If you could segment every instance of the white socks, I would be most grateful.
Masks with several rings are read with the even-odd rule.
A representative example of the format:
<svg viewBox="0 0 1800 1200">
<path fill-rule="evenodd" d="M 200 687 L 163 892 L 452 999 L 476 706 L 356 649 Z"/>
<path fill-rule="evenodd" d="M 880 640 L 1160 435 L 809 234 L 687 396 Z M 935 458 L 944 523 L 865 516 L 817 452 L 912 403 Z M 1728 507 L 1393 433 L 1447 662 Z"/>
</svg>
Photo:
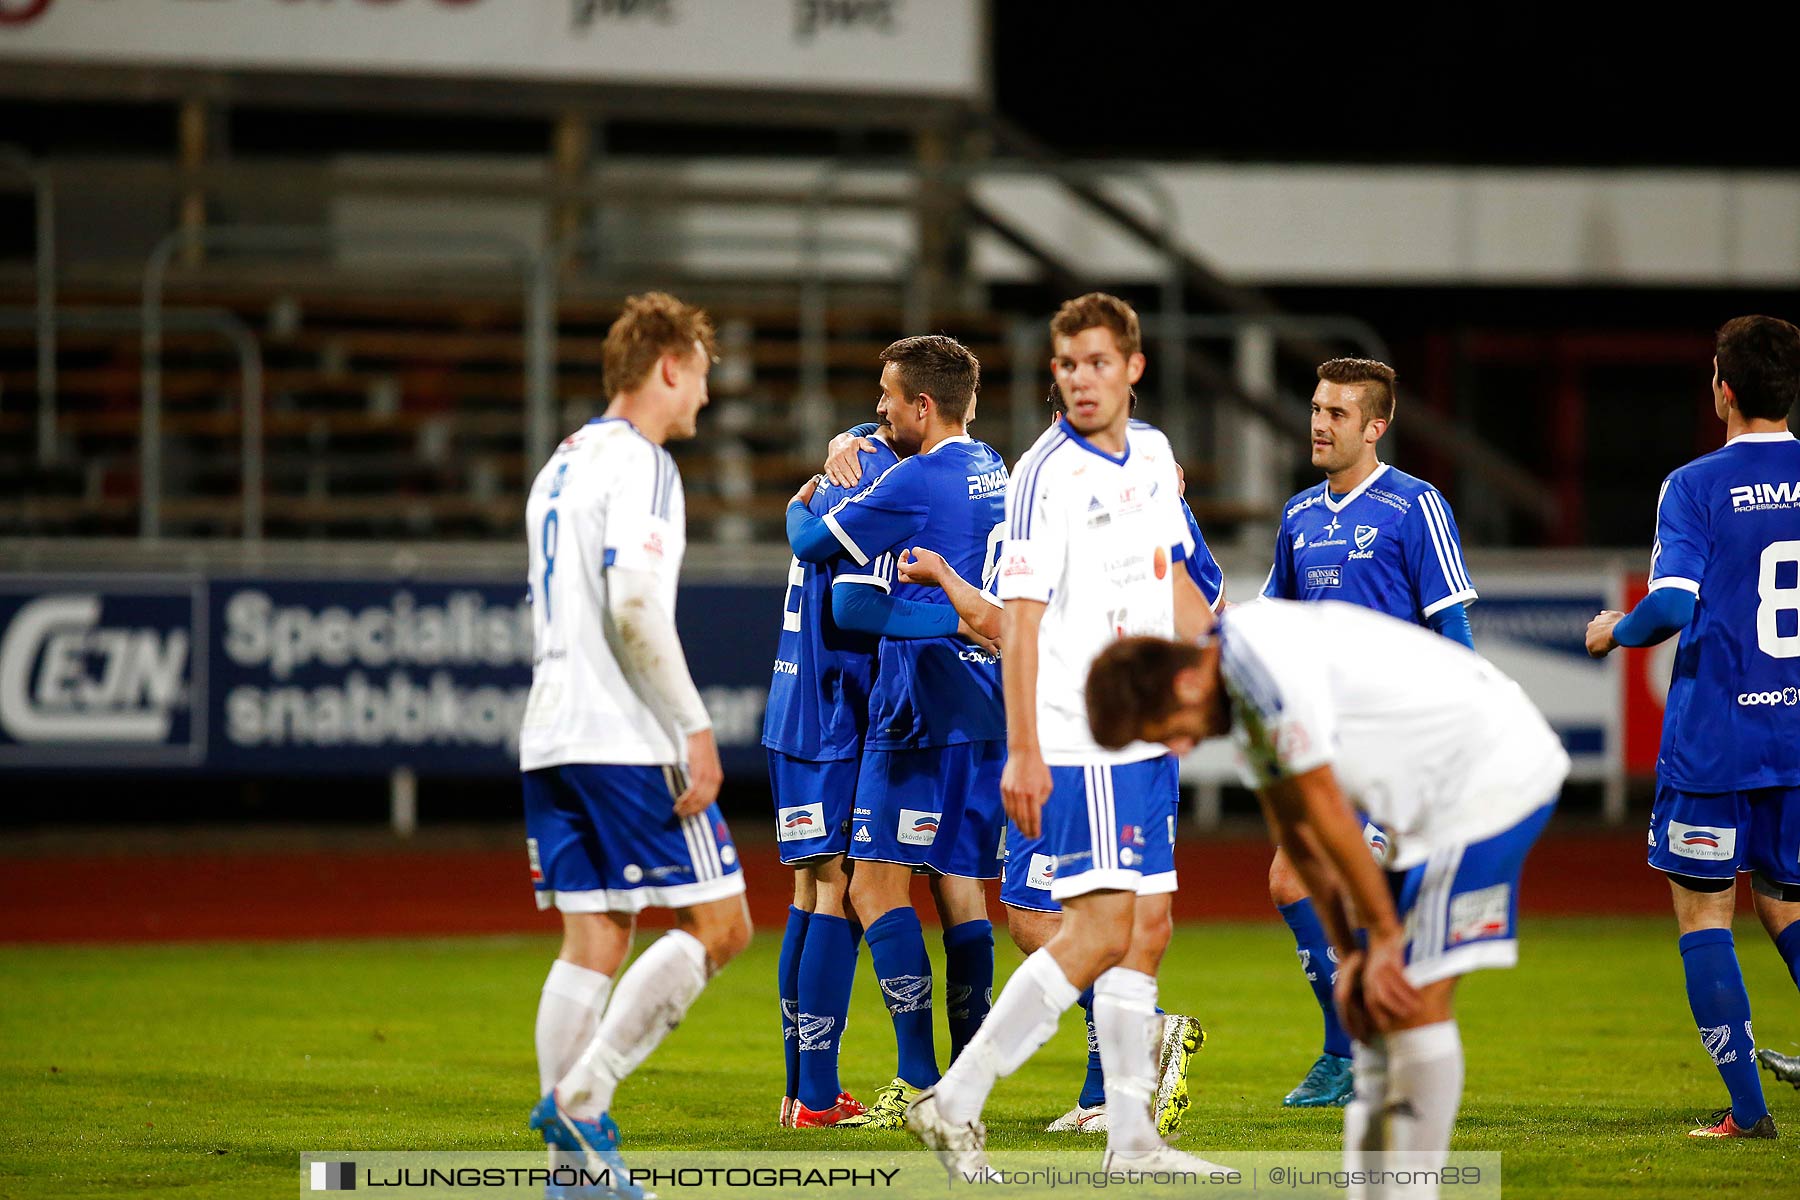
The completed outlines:
<svg viewBox="0 0 1800 1200">
<path fill-rule="evenodd" d="M 1353 1042 L 1352 1057 L 1355 1086 L 1354 1098 L 1345 1110 L 1344 1163 L 1346 1171 L 1355 1172 L 1365 1169 L 1364 1153 L 1374 1156 L 1387 1148 L 1384 1141 L 1385 1123 L 1376 1119 L 1386 1099 L 1388 1080 L 1388 1061 L 1383 1038 L 1377 1035 L 1375 1045 Z M 1349 1194 L 1353 1200 L 1360 1200 L 1371 1193 L 1359 1186 L 1352 1187 Z M 1367 1166 L 1373 1167 L 1376 1160 L 1371 1156 Z"/>
<path fill-rule="evenodd" d="M 592 1038 L 606 1004 L 612 981 L 611 976 L 559 959 L 552 964 L 542 990 L 535 1028 L 535 1043 L 540 1076 L 539 1096 L 548 1093 L 569 1069 Z"/>
<path fill-rule="evenodd" d="M 1395 1151 L 1435 1154 L 1433 1165 L 1441 1165 L 1448 1152 L 1448 1144 L 1463 1089 L 1464 1065 L 1458 1025 L 1452 1020 L 1387 1035 L 1387 1149 Z"/>
<path fill-rule="evenodd" d="M 634 1070 L 681 1020 L 707 982 L 707 956 L 704 946 L 695 937 L 680 930 L 671 930 L 653 942 L 619 978 L 610 1003 L 587 1049 L 557 1084 L 558 1101 L 563 1110 L 582 1120 L 595 1120 L 610 1107 L 617 1084 Z"/>
<path fill-rule="evenodd" d="M 1047 950 L 1041 948 L 1030 955 L 1006 983 L 983 1024 L 938 1083 L 936 1093 L 939 1109 L 946 1119 L 959 1124 L 976 1121 L 996 1080 L 1013 1073 L 1054 1034 L 1061 1014 L 1076 1003 L 1080 994 Z"/>
<path fill-rule="evenodd" d="M 1385 1035 L 1376 1046 L 1355 1045 L 1356 1098 L 1345 1112 L 1345 1166 L 1352 1171 L 1364 1167 L 1365 1153 L 1386 1151 L 1414 1156 L 1404 1165 L 1423 1170 L 1441 1167 L 1447 1158 L 1448 1146 L 1464 1084 L 1464 1064 L 1458 1025 L 1452 1020 Z M 1414 1187 L 1403 1192 L 1409 1198 L 1436 1197 L 1436 1189 Z M 1372 1197 L 1403 1194 L 1371 1188 L 1367 1194 Z"/>
<path fill-rule="evenodd" d="M 1101 974 L 1095 984 L 1094 1020 L 1106 1082 L 1109 1151 L 1144 1151 L 1163 1146 L 1152 1116 L 1162 1017 L 1156 1012 L 1157 986 L 1154 977 L 1122 967 L 1115 967 Z"/>
</svg>

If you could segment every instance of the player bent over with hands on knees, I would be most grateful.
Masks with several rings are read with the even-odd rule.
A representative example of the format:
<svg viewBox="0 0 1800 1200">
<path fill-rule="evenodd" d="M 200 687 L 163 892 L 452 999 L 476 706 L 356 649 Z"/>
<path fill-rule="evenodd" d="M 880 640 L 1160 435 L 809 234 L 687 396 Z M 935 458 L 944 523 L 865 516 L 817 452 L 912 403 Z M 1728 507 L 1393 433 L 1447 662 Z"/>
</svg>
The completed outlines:
<svg viewBox="0 0 1800 1200">
<path fill-rule="evenodd" d="M 1715 415 L 1726 424 L 1726 445 L 1672 472 L 1659 492 L 1648 593 L 1630 615 L 1602 611 L 1587 628 L 1587 649 L 1598 658 L 1620 646 L 1647 647 L 1680 633 L 1665 710 L 1647 861 L 1669 877 L 1689 1002 L 1705 1048 L 1727 1088 L 1731 1103 L 1689 1134 L 1705 1138 L 1776 1138 L 1755 1065 L 1759 1060 L 1778 1079 L 1800 1087 L 1800 1058 L 1755 1047 L 1749 1002 L 1731 933 L 1739 871 L 1752 872 L 1756 913 L 1798 985 L 1800 981 L 1800 503 L 1800 448 L 1787 423 L 1800 394 L 1800 328 L 1777 318 L 1750 315 L 1727 322 L 1716 336 L 1712 389 Z"/>
<path fill-rule="evenodd" d="M 747 946 L 751 931 L 738 855 L 715 802 L 723 777 L 710 719 L 691 680 L 674 621 L 678 575 L 685 548 L 685 505 L 679 472 L 663 443 L 694 436 L 712 359 L 714 331 L 706 313 L 663 293 L 631 297 L 604 341 L 603 356 L 609 408 L 563 440 L 535 479 L 526 508 L 535 666 L 521 733 L 521 768 L 530 863 L 539 906 L 562 912 L 564 943 L 543 987 L 535 1029 L 542 1099 L 529 1119 L 555 1153 L 588 1168 L 621 1171 L 618 1127 L 608 1113 L 617 1087 L 679 1022 L 711 976 Z M 647 907 L 673 908 L 677 927 L 653 941 L 622 975 L 638 912 Z M 640 1197 L 643 1191 L 625 1182 L 610 1188 L 551 1188 L 554 1196 Z"/>
<path fill-rule="evenodd" d="M 1204 739 L 1231 734 L 1243 756 L 1273 837 L 1283 845 L 1306 883 L 1339 958 L 1337 1005 L 1354 1041 L 1356 1092 L 1345 1118 L 1345 1168 L 1360 1169 L 1371 1152 L 1408 1152 L 1407 1167 L 1430 1169 L 1444 1163 L 1463 1085 L 1463 1054 L 1451 1003 L 1457 978 L 1473 970 L 1515 965 L 1519 880 L 1524 858 L 1551 816 L 1570 763 L 1560 741 L 1517 684 L 1474 653 L 1418 626 L 1340 602 L 1299 603 L 1266 599 L 1222 613 L 1216 634 L 1197 646 L 1141 637 L 1121 640 L 1099 655 L 1088 678 L 1087 707 L 1097 741 L 1105 747 L 1152 739 L 1182 754 Z M 1392 838 L 1386 872 L 1370 856 L 1352 805 L 1368 813 Z M 1367 932 L 1367 947 L 1357 942 L 1346 905 L 1353 905 Z"/>
</svg>

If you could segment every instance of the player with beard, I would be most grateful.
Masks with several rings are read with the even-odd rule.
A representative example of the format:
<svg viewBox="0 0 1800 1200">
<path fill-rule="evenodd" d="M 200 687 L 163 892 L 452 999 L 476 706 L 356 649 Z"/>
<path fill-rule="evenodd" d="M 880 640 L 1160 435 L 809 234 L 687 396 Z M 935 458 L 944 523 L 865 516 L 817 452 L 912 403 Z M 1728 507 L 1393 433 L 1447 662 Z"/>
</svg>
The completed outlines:
<svg viewBox="0 0 1800 1200">
<path fill-rule="evenodd" d="M 1311 406 L 1311 463 L 1326 474 L 1326 480 L 1288 499 L 1277 534 L 1273 566 L 1262 594 L 1282 600 L 1342 600 L 1431 628 L 1462 645 L 1473 647 L 1466 606 L 1477 598 L 1461 554 L 1459 534 L 1448 501 L 1428 483 L 1379 461 L 1378 445 L 1395 416 L 1395 370 L 1380 361 L 1345 358 L 1321 363 Z M 1314 1107 L 1349 1104 L 1354 1088 L 1350 1040 L 1337 1018 L 1331 996 L 1336 957 L 1304 885 L 1284 851 L 1278 847 L 1269 870 L 1270 895 L 1295 938 L 1300 964 L 1319 1006 L 1324 1024 L 1324 1046 L 1305 1078 L 1282 1100 L 1285 1106 Z M 1386 848 L 1386 837 L 1376 825 L 1365 825 L 1365 838 L 1378 858 Z"/>
</svg>

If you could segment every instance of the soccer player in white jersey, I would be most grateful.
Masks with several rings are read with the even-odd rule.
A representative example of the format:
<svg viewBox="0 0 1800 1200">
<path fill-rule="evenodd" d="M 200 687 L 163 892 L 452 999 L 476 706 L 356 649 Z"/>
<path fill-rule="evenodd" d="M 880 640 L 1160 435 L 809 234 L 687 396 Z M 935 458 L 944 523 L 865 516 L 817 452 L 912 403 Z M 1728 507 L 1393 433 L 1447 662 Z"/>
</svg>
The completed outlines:
<svg viewBox="0 0 1800 1200">
<path fill-rule="evenodd" d="M 1739 873 L 1752 872 L 1755 909 L 1796 983 L 1800 984 L 1800 693 L 1800 445 L 1787 424 L 1800 394 L 1800 328 L 1774 317 L 1748 316 L 1730 321 L 1718 331 L 1712 384 L 1715 414 L 1726 426 L 1726 445 L 1672 472 L 1659 495 L 1648 594 L 1632 613 L 1602 612 L 1589 624 L 1588 651 L 1600 657 L 1620 645 L 1647 647 L 1680 632 L 1661 739 L 1649 840 L 1649 864 L 1669 877 L 1690 1007 L 1705 1049 L 1728 1091 L 1731 1103 L 1690 1134 L 1705 1138 L 1776 1138 L 1755 1065 L 1759 1060 L 1779 1078 L 1800 1088 L 1800 1059 L 1754 1045 L 1749 1000 L 1731 934 Z"/>
<path fill-rule="evenodd" d="M 1339 957 L 1338 1003 L 1354 1044 L 1356 1092 L 1345 1118 L 1346 1168 L 1378 1167 L 1365 1153 L 1408 1152 L 1413 1168 L 1442 1165 L 1463 1088 L 1463 1055 L 1451 1002 L 1458 977 L 1477 969 L 1515 965 L 1519 878 L 1526 854 L 1550 818 L 1570 762 L 1557 736 L 1518 685 L 1470 650 L 1418 626 L 1341 602 L 1300 603 L 1266 599 L 1225 611 L 1215 636 L 1198 645 L 1145 638 L 1123 639 L 1097 657 L 1085 696 L 1095 739 L 1104 747 L 1153 739 L 1182 754 L 1203 739 L 1232 734 L 1272 831 L 1305 881 Z M 1385 873 L 1369 854 L 1353 807 L 1368 813 L 1391 838 Z M 1367 929 L 1367 946 L 1358 943 L 1347 902 Z"/>
<path fill-rule="evenodd" d="M 738 855 L 715 802 L 723 777 L 711 722 L 691 679 L 674 622 L 679 569 L 685 548 L 685 505 L 679 473 L 663 443 L 694 436 L 698 412 L 705 404 L 715 336 L 706 313 L 663 293 L 631 297 L 603 343 L 604 376 L 611 398 L 606 412 L 565 438 L 534 481 L 527 507 L 535 673 L 521 732 L 521 764 L 531 871 L 540 909 L 554 905 L 563 915 L 564 943 L 543 987 L 536 1027 L 541 1099 L 530 1119 L 551 1147 L 616 1168 L 618 1128 L 608 1114 L 616 1088 L 676 1025 L 712 975 L 747 945 L 751 931 Z M 638 912 L 648 906 L 675 909 L 676 927 L 653 941 L 621 976 Z"/>
<path fill-rule="evenodd" d="M 1155 975 L 1170 934 L 1170 894 L 1174 889 L 1175 761 L 1160 747 L 1143 744 L 1103 752 L 1088 733 L 1082 692 L 1088 663 L 1112 639 L 1131 633 L 1192 634 L 1210 627 L 1210 610 L 1180 564 L 1190 546 L 1173 453 L 1162 433 L 1130 419 L 1130 390 L 1145 368 L 1136 313 L 1122 300 L 1096 292 L 1066 303 L 1053 320 L 1053 368 L 1068 411 L 1019 462 L 1007 501 L 1006 540 L 998 564 L 1008 755 L 1001 788 L 1009 817 L 1026 837 L 1043 836 L 1055 863 L 1051 894 L 1064 908 L 1058 931 L 1011 976 L 981 1029 L 937 1084 L 908 1107 L 908 1127 L 955 1168 L 980 1170 L 986 1136 L 978 1116 L 995 1081 L 1016 1069 L 1053 1034 L 1058 1018 L 1091 984 L 1108 1100 L 1108 1163 L 1155 1169 L 1210 1170 L 1212 1165 L 1174 1150 L 1159 1135 L 1151 1113 L 1161 1032 Z"/>
</svg>

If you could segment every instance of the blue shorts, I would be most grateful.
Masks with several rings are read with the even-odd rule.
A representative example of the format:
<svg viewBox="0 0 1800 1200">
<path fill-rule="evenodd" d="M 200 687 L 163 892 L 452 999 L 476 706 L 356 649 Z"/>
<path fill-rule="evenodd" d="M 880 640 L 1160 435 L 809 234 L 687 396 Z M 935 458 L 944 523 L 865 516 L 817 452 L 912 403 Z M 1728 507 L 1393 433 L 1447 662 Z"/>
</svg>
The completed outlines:
<svg viewBox="0 0 1800 1200">
<path fill-rule="evenodd" d="M 1010 819 L 1006 825 L 1000 896 L 1001 902 L 1010 907 L 1039 912 L 1061 912 L 1061 906 L 1051 895 L 1051 885 L 1054 875 L 1055 857 L 1047 851 L 1043 837 L 1027 838 Z"/>
<path fill-rule="evenodd" d="M 1050 766 L 1052 791 L 1042 810 L 1042 852 L 1052 857 L 1049 897 L 1057 902 L 1098 890 L 1130 891 L 1147 896 L 1176 890 L 1173 850 L 1179 790 L 1176 759 L 1167 755 L 1126 765 Z"/>
<path fill-rule="evenodd" d="M 999 875 L 1005 817 L 999 787 L 1005 760 L 1005 742 L 993 740 L 900 751 L 865 750 L 858 778 L 849 855 L 852 859 L 895 863 L 950 876 L 991 880 Z"/>
<path fill-rule="evenodd" d="M 530 871 L 540 910 L 554 906 L 564 912 L 637 912 L 647 907 L 683 908 L 743 893 L 745 889 L 737 852 L 716 804 L 696 816 L 678 820 L 673 813 L 674 800 L 684 786 L 679 768 L 661 766 L 570 764 L 523 772 L 522 781 Z"/>
<path fill-rule="evenodd" d="M 1800 885 L 1800 788 L 1778 787 L 1723 793 L 1694 793 L 1681 791 L 1658 782 L 1649 831 L 1648 862 L 1655 870 L 1705 879 L 1733 879 L 1739 871 L 1753 871 L 1768 883 L 1790 886 Z"/>
<path fill-rule="evenodd" d="M 1416 987 L 1484 968 L 1513 967 L 1517 960 L 1517 927 L 1519 883 L 1525 857 L 1554 812 L 1554 801 L 1539 808 L 1512 827 L 1482 841 L 1439 848 L 1424 862 L 1405 871 L 1387 872 L 1395 904 L 1406 931 L 1407 977 Z"/>
<path fill-rule="evenodd" d="M 776 812 L 779 856 L 783 864 L 796 864 L 845 853 L 849 843 L 851 810 L 859 768 L 858 759 L 818 761 L 795 758 L 771 749 L 767 753 L 769 775 Z"/>
</svg>

